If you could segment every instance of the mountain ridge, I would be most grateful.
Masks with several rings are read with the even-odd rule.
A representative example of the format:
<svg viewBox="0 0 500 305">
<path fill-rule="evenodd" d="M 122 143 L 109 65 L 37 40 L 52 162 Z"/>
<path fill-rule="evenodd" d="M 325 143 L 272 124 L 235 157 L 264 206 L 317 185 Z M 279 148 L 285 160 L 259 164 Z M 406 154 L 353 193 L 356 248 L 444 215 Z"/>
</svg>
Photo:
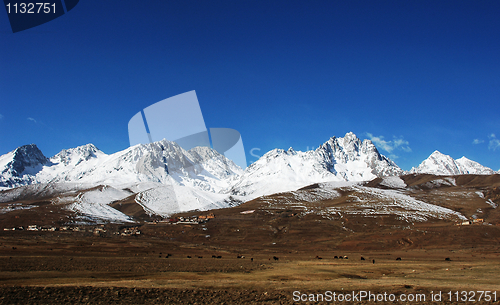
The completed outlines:
<svg viewBox="0 0 500 305">
<path fill-rule="evenodd" d="M 449 175 L 472 174 L 489 175 L 497 173 L 493 170 L 467 158 L 464 156 L 456 160 L 451 157 L 436 150 L 418 166 L 411 169 L 409 173 L 422 173 L 441 175 Z"/>
<path fill-rule="evenodd" d="M 310 177 L 306 182 L 314 183 L 330 180 L 359 181 L 385 176 L 397 176 L 407 173 L 425 173 L 443 175 L 472 174 L 492 174 L 499 173 L 463 156 L 457 160 L 436 150 L 419 165 L 408 171 L 403 170 L 393 161 L 379 153 L 372 141 L 367 139 L 361 141 L 353 132 L 349 132 L 343 137 L 332 137 L 314 150 L 303 152 L 293 150 L 273 149 L 249 166 L 245 172 L 224 160 L 214 151 L 207 147 L 198 147 L 187 152 L 183 151 L 176 143 L 164 140 L 145 145 L 134 146 L 110 155 L 104 153 L 91 143 L 76 147 L 62 150 L 51 158 L 45 157 L 35 144 L 24 145 L 0 157 L 0 187 L 9 188 L 43 182 L 85 182 L 105 184 L 114 177 L 122 175 L 119 171 L 128 171 L 127 175 L 134 173 L 130 178 L 136 182 L 145 181 L 164 182 L 167 175 L 174 176 L 177 181 L 199 186 L 206 190 L 217 191 L 227 188 L 227 192 L 232 194 L 247 193 L 237 189 L 238 184 L 242 185 L 247 176 L 263 175 L 254 173 L 259 166 L 261 172 L 269 164 L 279 162 L 289 168 L 280 168 L 286 172 L 294 165 L 303 169 L 295 169 L 288 175 L 305 175 Z M 189 181 L 188 177 L 198 179 L 197 174 L 205 171 L 205 176 L 223 180 L 231 176 L 231 185 L 225 184 L 213 187 L 204 176 L 200 181 Z M 208 171 L 199 164 L 211 159 L 218 160 L 208 165 Z M 103 163 L 114 163 L 111 169 L 102 170 Z M 126 161 L 134 163 L 134 167 L 124 168 Z M 85 170 L 83 164 L 92 169 Z"/>
<path fill-rule="evenodd" d="M 369 140 L 361 141 L 354 133 L 350 132 L 343 137 L 332 137 L 316 149 L 304 152 L 296 151 L 291 148 L 287 150 L 273 149 L 247 168 L 237 183 L 228 191 L 232 194 L 254 198 L 259 196 L 301 188 L 313 183 L 332 181 L 361 181 L 370 180 L 379 176 L 397 175 L 405 173 L 394 162 L 379 153 L 374 144 Z"/>
<path fill-rule="evenodd" d="M 174 142 L 163 140 L 147 144 L 140 144 L 109 155 L 101 151 L 93 143 L 63 150 L 49 159 L 33 144 L 22 146 L 0 157 L 0 189 L 13 190 L 3 194 L 1 201 L 38 196 L 58 196 L 57 202 L 68 204 L 68 209 L 102 218 L 110 217 L 124 221 L 128 217 L 108 206 L 115 202 L 137 205 L 147 213 L 164 216 L 183 211 L 228 207 L 265 195 L 293 191 L 317 183 L 352 181 L 368 181 L 377 178 L 400 176 L 410 173 L 427 173 L 440 175 L 471 174 L 490 175 L 494 171 L 464 157 L 456 160 L 437 151 L 409 172 L 401 169 L 396 163 L 380 153 L 371 140 L 360 140 L 354 133 L 350 132 L 343 137 L 332 137 L 315 149 L 303 152 L 294 150 L 272 149 L 243 171 L 233 162 L 209 147 L 196 147 L 187 151 Z M 94 190 L 96 186 L 102 186 L 99 191 Z"/>
</svg>

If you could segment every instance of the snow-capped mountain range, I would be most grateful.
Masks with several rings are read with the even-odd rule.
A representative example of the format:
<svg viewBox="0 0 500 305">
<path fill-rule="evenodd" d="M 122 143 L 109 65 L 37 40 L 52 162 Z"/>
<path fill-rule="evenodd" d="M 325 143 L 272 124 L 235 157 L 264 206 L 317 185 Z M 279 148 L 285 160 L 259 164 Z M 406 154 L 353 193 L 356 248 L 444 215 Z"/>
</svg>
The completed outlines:
<svg viewBox="0 0 500 305">
<path fill-rule="evenodd" d="M 47 196 L 57 196 L 59 202 L 68 203 L 71 210 L 103 218 L 124 220 L 128 217 L 111 208 L 108 204 L 135 195 L 135 201 L 149 214 L 165 215 L 186 210 L 219 208 L 228 206 L 229 195 L 219 193 L 233 184 L 232 180 L 241 175 L 244 171 L 227 158 L 208 147 L 198 147 L 186 151 L 174 142 L 164 140 L 148 144 L 134 146 L 113 154 L 107 155 L 91 144 L 64 150 L 50 158 L 46 158 L 35 145 L 26 145 L 0 157 L 0 187 L 8 190 L 0 194 L 0 202 L 8 202 L 24 196 L 40 197 Z"/>
<path fill-rule="evenodd" d="M 144 145 L 137 145 L 111 155 L 107 155 L 91 144 L 64 150 L 49 159 L 45 157 L 35 144 L 23 146 L 0 157 L 0 168 L 1 172 L 0 187 L 14 187 L 36 183 L 51 183 L 74 182 L 92 185 L 106 184 L 111 185 L 119 185 L 144 182 L 151 182 L 166 183 L 172 178 L 180 183 L 196 185 L 200 189 L 210 191 L 217 191 L 228 186 L 226 179 L 242 174 L 243 170 L 237 166 L 231 161 L 210 148 L 206 147 L 196 147 L 187 152 L 174 142 L 164 140 Z"/>
<path fill-rule="evenodd" d="M 175 143 L 164 140 L 148 144 L 140 144 L 109 155 L 104 153 L 91 144 L 64 150 L 49 159 L 33 144 L 20 147 L 0 157 L 0 191 L 0 202 L 9 202 L 27 194 L 34 196 L 48 195 L 57 196 L 58 203 L 68 203 L 68 208 L 79 213 L 107 219 L 126 221 L 129 217 L 110 207 L 109 204 L 130 197 L 149 214 L 165 216 L 177 212 L 197 209 L 202 210 L 226 207 L 264 195 L 295 190 L 314 183 L 334 181 L 365 181 L 380 177 L 399 176 L 407 173 L 388 158 L 380 154 L 374 144 L 369 140 L 362 141 L 352 133 L 348 133 L 343 137 L 333 137 L 314 150 L 303 152 L 292 150 L 274 149 L 263 156 L 244 171 L 228 159 L 209 147 L 197 147 L 187 151 Z M 409 173 L 429 173 L 441 175 L 472 174 L 494 174 L 494 171 L 464 157 L 457 160 L 436 151 Z"/>
<path fill-rule="evenodd" d="M 243 174 L 230 189 L 231 194 L 254 197 L 293 190 L 315 183 L 331 181 L 364 181 L 371 180 L 377 177 L 399 175 L 405 173 L 394 162 L 379 153 L 374 144 L 369 140 L 362 141 L 352 133 L 348 133 L 342 138 L 333 137 L 314 150 L 304 152 L 296 151 L 291 148 L 289 150 L 275 149 L 267 153 L 247 168 Z"/>
<path fill-rule="evenodd" d="M 431 155 L 418 166 L 411 169 L 409 173 L 423 173 L 439 175 L 457 175 L 466 174 L 489 175 L 497 173 L 489 168 L 469 159 L 464 156 L 456 160 L 449 156 L 435 150 Z"/>
</svg>

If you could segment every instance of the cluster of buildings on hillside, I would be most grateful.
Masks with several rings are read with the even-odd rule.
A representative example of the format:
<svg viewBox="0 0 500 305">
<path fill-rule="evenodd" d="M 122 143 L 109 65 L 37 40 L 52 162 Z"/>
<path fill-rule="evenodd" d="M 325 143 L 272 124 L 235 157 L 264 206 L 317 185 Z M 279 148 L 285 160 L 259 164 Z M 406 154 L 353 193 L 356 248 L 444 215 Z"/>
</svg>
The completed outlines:
<svg viewBox="0 0 500 305">
<path fill-rule="evenodd" d="M 36 225 L 29 225 L 26 230 L 29 231 L 50 231 L 52 232 L 60 230 L 61 229 L 56 227 L 50 226 L 40 226 L 40 227 Z M 20 227 L 5 228 L 2 230 L 7 231 L 23 231 L 26 229 L 22 226 L 18 226 Z"/>
<path fill-rule="evenodd" d="M 126 228 L 124 229 L 120 232 L 116 232 L 114 233 L 115 235 L 128 236 L 140 235 L 141 233 L 141 232 L 138 227 L 133 227 L 129 228 Z"/>
<path fill-rule="evenodd" d="M 87 230 L 78 226 L 64 226 L 60 227 L 50 226 L 46 226 L 30 225 L 25 229 L 28 231 L 50 231 L 48 232 L 63 231 L 84 232 Z M 23 226 L 19 226 L 21 227 L 5 228 L 2 230 L 6 231 L 21 231 L 25 230 Z M 87 231 L 92 232 L 96 230 L 102 230 L 102 227 L 97 227 L 97 228 L 89 230 Z"/>
<path fill-rule="evenodd" d="M 107 230 L 103 224 L 97 226 L 87 227 L 87 228 L 79 226 L 63 226 L 59 227 L 51 226 L 46 226 L 30 225 L 26 228 L 26 231 L 40 231 L 51 232 L 60 231 L 83 232 L 87 232 L 92 233 L 97 236 L 106 236 Z M 113 233 L 115 235 L 127 236 L 140 235 L 141 233 L 138 227 L 127 227 Z M 21 226 L 20 227 L 6 228 L 2 229 L 5 231 L 24 231 L 25 228 Z"/>
<path fill-rule="evenodd" d="M 175 217 L 163 220 L 159 220 L 148 223 L 149 224 L 197 224 L 204 223 L 210 220 L 215 218 L 215 216 L 212 212 L 207 215 L 203 215 L 186 217 L 179 216 L 181 217 Z"/>
<path fill-rule="evenodd" d="M 484 223 L 484 219 L 480 218 L 475 218 L 477 219 L 473 219 L 457 223 L 456 225 L 464 226 L 471 225 L 483 224 Z"/>
<path fill-rule="evenodd" d="M 89 232 L 95 235 L 102 236 L 107 232 L 103 224 L 97 226 L 93 226 L 89 228 L 87 228 L 80 226 L 63 226 L 59 227 L 51 226 L 47 226 L 29 225 L 26 229 L 28 231 L 47 231 L 51 232 L 60 231 L 85 232 Z M 212 212 L 207 215 L 203 215 L 186 217 L 173 217 L 168 219 L 162 220 L 158 220 L 151 222 L 146 224 L 174 224 L 172 225 L 181 224 L 191 224 L 189 225 L 206 223 L 208 221 L 215 218 L 215 216 Z M 140 235 L 141 233 L 138 227 L 128 227 L 112 233 L 115 235 L 127 236 Z M 22 225 L 21 227 L 4 228 L 3 231 L 24 231 L 25 229 Z"/>
</svg>

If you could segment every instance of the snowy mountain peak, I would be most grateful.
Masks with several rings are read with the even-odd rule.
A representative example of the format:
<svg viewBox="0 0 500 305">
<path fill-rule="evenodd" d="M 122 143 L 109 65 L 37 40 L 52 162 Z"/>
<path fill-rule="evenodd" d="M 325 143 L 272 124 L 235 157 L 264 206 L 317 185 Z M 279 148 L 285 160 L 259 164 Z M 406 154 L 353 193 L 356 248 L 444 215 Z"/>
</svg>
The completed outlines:
<svg viewBox="0 0 500 305">
<path fill-rule="evenodd" d="M 362 142 L 361 141 L 354 133 L 350 132 L 348 132 L 343 138 L 339 138 L 340 141 L 342 141 L 343 146 L 346 151 L 359 151 L 359 148 Z"/>
<path fill-rule="evenodd" d="M 40 170 L 43 165 L 49 162 L 49 161 L 38 148 L 35 144 L 28 144 L 20 147 L 0 157 L 0 187 L 10 187 L 23 185 L 23 176 L 35 173 Z M 30 178 L 27 180 L 32 183 L 33 179 Z"/>
<path fill-rule="evenodd" d="M 280 156 L 285 155 L 292 155 L 296 152 L 292 149 L 292 151 L 282 149 L 276 148 L 272 150 L 271 150 L 263 155 L 261 158 L 252 164 L 249 166 L 251 166 L 256 163 L 265 163 L 264 160 L 271 160 Z M 262 160 L 264 161 L 259 161 Z"/>
<path fill-rule="evenodd" d="M 238 176 L 242 174 L 243 170 L 231 160 L 227 159 L 227 158 L 216 151 L 208 147 L 199 146 L 201 147 L 195 147 L 189 150 L 188 152 L 194 162 L 210 172 L 216 177 L 220 179 L 224 179 L 230 176 Z"/>
<path fill-rule="evenodd" d="M 22 146 L 7 154 L 1 157 L 2 161 L 0 164 L 4 165 L 5 168 L 2 169 L 2 173 L 4 173 L 8 170 L 15 175 L 21 175 L 26 169 L 30 167 L 34 167 L 48 162 L 48 160 L 38 148 L 35 144 L 31 144 Z"/>
<path fill-rule="evenodd" d="M 494 174 L 495 172 L 489 168 L 485 167 L 478 163 L 474 161 L 470 160 L 465 157 L 455 160 L 451 156 L 443 154 L 436 150 L 425 160 L 418 166 L 411 169 L 409 173 L 425 173 L 439 175 L 449 175 L 472 174 Z"/>
<path fill-rule="evenodd" d="M 460 170 L 457 164 L 453 158 L 440 152 L 436 150 L 425 160 L 417 167 L 412 168 L 410 171 L 412 173 L 426 173 L 440 175 L 455 175 L 460 174 Z"/>
<path fill-rule="evenodd" d="M 13 152 L 13 161 L 12 165 L 13 169 L 19 173 L 19 174 L 23 172 L 27 167 L 32 167 L 36 166 L 40 164 L 44 164 L 48 162 L 48 160 L 39 149 L 35 144 L 28 144 L 30 145 L 25 145 L 18 148 Z"/>
<path fill-rule="evenodd" d="M 456 160 L 456 161 L 462 169 L 463 173 L 465 171 L 469 174 L 488 175 L 495 174 L 495 171 L 476 162 L 469 159 L 464 156 Z"/>
<path fill-rule="evenodd" d="M 315 150 L 303 152 L 298 151 L 277 149 L 271 150 L 258 160 L 247 168 L 237 183 L 231 188 L 230 192 L 235 195 L 246 195 L 252 197 L 279 192 L 294 190 L 313 183 L 329 181 L 355 181 L 370 180 L 379 176 L 399 175 L 404 172 L 393 162 L 379 153 L 371 141 L 367 140 L 362 142 L 354 133 L 350 132 L 343 137 L 332 137 Z"/>
<path fill-rule="evenodd" d="M 361 154 L 371 150 L 372 151 L 376 151 L 377 155 L 378 152 L 373 144 L 370 140 L 366 140 L 362 142 L 354 133 L 350 132 L 343 137 L 332 137 L 318 148 L 317 151 L 321 151 L 322 150 L 328 153 L 335 155 L 336 158 L 341 158 L 344 162 L 356 160 Z M 361 148 L 368 147 L 373 145 L 373 149 L 365 149 L 365 151 L 361 151 Z"/>
<path fill-rule="evenodd" d="M 359 138 L 352 132 L 347 132 L 344 137 L 345 138 L 340 138 L 344 140 L 342 141 L 349 142 L 355 142 L 359 143 L 361 142 Z"/>
<path fill-rule="evenodd" d="M 435 158 L 442 158 L 451 157 L 449 156 L 444 154 L 437 150 L 435 150 L 430 156 L 430 157 Z"/>
<path fill-rule="evenodd" d="M 366 139 L 362 142 L 354 133 L 349 132 L 342 138 L 333 137 L 323 144 L 315 151 L 322 155 L 323 155 L 327 162 L 329 170 L 336 173 L 334 167 L 336 163 L 344 164 L 358 162 L 361 167 L 366 167 L 374 177 L 380 176 L 401 175 L 404 171 L 397 166 L 394 162 L 379 153 L 377 149 L 371 140 Z M 348 180 L 352 180 L 345 177 Z"/>
<path fill-rule="evenodd" d="M 51 158 L 51 161 L 57 163 L 62 163 L 67 165 L 71 164 L 75 166 L 84 161 L 88 161 L 92 158 L 97 158 L 106 154 L 98 149 L 95 145 L 91 144 L 87 144 L 85 145 L 79 146 L 75 148 L 64 149 L 60 152 Z"/>
</svg>

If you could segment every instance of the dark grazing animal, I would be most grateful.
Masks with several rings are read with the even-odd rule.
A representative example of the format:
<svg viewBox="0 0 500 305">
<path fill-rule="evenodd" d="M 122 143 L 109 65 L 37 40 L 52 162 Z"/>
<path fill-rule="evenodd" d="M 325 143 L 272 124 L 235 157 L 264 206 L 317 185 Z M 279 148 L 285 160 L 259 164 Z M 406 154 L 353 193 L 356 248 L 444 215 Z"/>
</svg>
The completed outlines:
<svg viewBox="0 0 500 305">
<path fill-rule="evenodd" d="M 278 257 L 274 256 L 273 255 L 273 259 L 276 261 L 280 260 L 279 259 Z"/>
<path fill-rule="evenodd" d="M 397 257 L 396 259 L 397 261 L 401 261 L 402 260 L 401 257 Z"/>
<path fill-rule="evenodd" d="M 361 257 L 361 260 L 364 261 L 366 259 L 363 257 Z"/>
</svg>

